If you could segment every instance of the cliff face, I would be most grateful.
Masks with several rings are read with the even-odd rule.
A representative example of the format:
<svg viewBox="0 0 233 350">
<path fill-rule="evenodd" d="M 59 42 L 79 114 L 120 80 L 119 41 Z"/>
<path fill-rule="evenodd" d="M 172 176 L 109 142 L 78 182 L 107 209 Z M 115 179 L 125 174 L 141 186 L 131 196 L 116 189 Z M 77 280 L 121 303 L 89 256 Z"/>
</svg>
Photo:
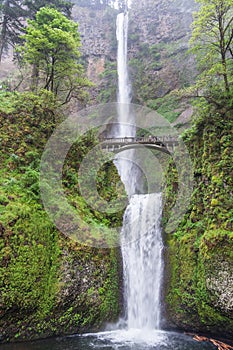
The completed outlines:
<svg viewBox="0 0 233 350">
<path fill-rule="evenodd" d="M 189 84 L 193 81 L 195 74 L 193 57 L 187 55 L 189 36 L 190 38 L 190 26 L 192 22 L 192 14 L 195 8 L 195 4 L 193 0 L 187 2 L 178 0 L 174 1 L 169 0 L 165 1 L 154 1 L 146 0 L 144 1 L 134 1 L 130 15 L 129 44 L 129 52 L 132 81 L 135 101 L 142 103 L 164 96 L 173 90 L 181 87 L 185 84 Z"/>
<path fill-rule="evenodd" d="M 84 7 L 80 7 L 76 5 L 73 10 L 73 19 L 79 23 L 79 31 L 81 35 L 82 46 L 81 51 L 84 57 L 88 57 L 92 56 L 99 57 L 103 56 L 109 58 L 115 59 L 115 51 L 113 45 L 113 41 L 115 44 L 115 23 L 116 13 L 112 8 L 98 9 L 94 10 L 90 8 Z"/>
<path fill-rule="evenodd" d="M 73 19 L 79 23 L 79 30 L 82 44 L 81 51 L 89 79 L 96 85 L 91 92 L 91 104 L 95 104 L 105 99 L 101 96 L 106 94 L 108 100 L 115 101 L 116 92 L 117 76 L 115 68 L 111 67 L 111 78 L 108 74 L 108 67 L 113 61 L 113 66 L 116 67 L 116 55 L 117 49 L 116 34 L 116 20 L 117 12 L 113 9 L 109 7 L 97 9 L 86 6 L 83 7 L 75 5 L 73 9 Z M 114 81 L 112 80 L 112 76 L 114 76 Z"/>
<path fill-rule="evenodd" d="M 186 56 L 190 34 L 190 25 L 192 21 L 192 13 L 196 7 L 193 0 L 188 2 L 176 0 L 156 1 L 147 0 L 141 1 L 134 0 L 129 13 L 130 20 L 128 41 L 129 53 L 129 64 L 133 93 L 133 102 L 144 104 L 165 96 L 171 91 L 193 81 L 195 73 L 193 57 Z M 116 68 L 117 47 L 116 36 L 116 24 L 117 11 L 108 7 L 101 9 L 96 9 L 85 7 L 80 7 L 76 5 L 73 12 L 75 20 L 79 21 L 79 29 L 81 33 L 83 55 L 86 61 L 89 76 L 98 86 L 93 92 L 93 102 L 107 102 L 116 100 L 117 73 Z"/>
<path fill-rule="evenodd" d="M 175 42 L 178 40 L 182 39 L 184 45 L 187 49 L 187 41 L 190 31 L 190 25 L 192 22 L 192 14 L 196 8 L 194 0 L 188 1 L 181 1 L 177 0 L 173 1 L 169 0 L 163 1 L 154 0 L 156 1 L 149 0 L 137 1 L 135 0 L 132 5 L 132 9 L 130 11 L 131 21 L 131 25 L 135 28 L 134 33 L 138 33 L 140 43 L 141 42 L 148 43 L 150 46 L 162 42 Z"/>
<path fill-rule="evenodd" d="M 233 186 L 232 177 L 232 134 L 233 128 L 231 115 L 227 116 L 223 111 L 210 110 L 203 116 L 199 115 L 199 118 L 191 130 L 187 132 L 185 141 L 188 147 L 193 161 L 194 175 L 194 189 L 189 208 L 185 217 L 177 230 L 165 237 L 166 247 L 165 269 L 166 273 L 165 286 L 167 319 L 170 326 L 174 325 L 190 331 L 208 332 L 218 336 L 233 338 L 232 328 L 233 324 L 233 257 L 232 190 Z M 168 182 L 166 190 L 166 206 L 163 217 L 169 217 L 169 212 L 176 195 L 176 180 L 168 174 Z"/>
</svg>

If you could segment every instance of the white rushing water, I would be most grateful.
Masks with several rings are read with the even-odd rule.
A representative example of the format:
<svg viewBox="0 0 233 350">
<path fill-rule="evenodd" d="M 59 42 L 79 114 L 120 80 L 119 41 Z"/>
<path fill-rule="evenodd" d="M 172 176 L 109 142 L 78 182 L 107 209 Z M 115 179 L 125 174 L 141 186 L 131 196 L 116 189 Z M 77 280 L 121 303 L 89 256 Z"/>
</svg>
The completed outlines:
<svg viewBox="0 0 233 350">
<path fill-rule="evenodd" d="M 128 12 L 122 13 L 117 16 L 117 32 L 116 32 L 118 44 L 118 55 L 117 59 L 118 79 L 118 102 L 121 103 L 126 104 L 130 103 L 130 94 L 131 90 L 128 75 L 127 58 L 128 24 Z M 124 109 L 120 117 L 126 115 Z M 127 115 L 124 122 L 128 122 Z"/>
<path fill-rule="evenodd" d="M 138 176 L 137 169 L 133 165 L 134 151 L 122 152 L 117 158 L 116 163 L 117 167 L 131 202 L 125 212 L 121 240 L 124 272 L 125 294 L 126 314 L 129 333 L 133 330 L 143 330 L 144 337 L 145 330 L 155 330 L 160 328 L 160 291 L 162 271 L 162 242 L 160 224 L 162 203 L 161 194 L 135 195 Z M 114 137 L 129 137 L 135 135 L 136 129 L 130 125 L 134 123 L 134 117 L 133 112 L 130 108 L 130 96 L 131 92 L 128 73 L 127 56 L 128 20 L 128 11 L 123 12 L 117 16 L 117 29 L 118 51 L 117 65 L 118 69 L 118 104 L 119 102 L 118 115 L 119 127 L 114 130 Z"/>
<path fill-rule="evenodd" d="M 125 285 L 125 296 L 127 303 L 127 308 L 128 328 L 141 329 L 160 329 L 160 291 L 162 271 L 162 253 L 163 243 L 162 243 L 160 222 L 162 209 L 162 203 L 161 194 L 137 195 L 131 197 L 130 203 L 125 213 L 122 234 L 122 250 Z"/>
<path fill-rule="evenodd" d="M 136 132 L 134 125 L 134 118 L 133 113 L 130 107 L 131 97 L 131 88 L 128 75 L 127 52 L 128 30 L 128 12 L 127 11 L 120 13 L 117 17 L 117 30 L 116 34 L 118 43 L 117 66 L 118 76 L 118 94 L 117 98 L 118 104 L 118 127 L 114 129 L 113 136 L 116 137 L 134 137 Z M 128 195 L 132 195 L 134 193 L 136 185 L 137 172 L 133 163 L 133 158 L 134 150 L 123 152 L 123 153 L 116 157 L 115 163 L 117 167 L 128 194 Z"/>
</svg>

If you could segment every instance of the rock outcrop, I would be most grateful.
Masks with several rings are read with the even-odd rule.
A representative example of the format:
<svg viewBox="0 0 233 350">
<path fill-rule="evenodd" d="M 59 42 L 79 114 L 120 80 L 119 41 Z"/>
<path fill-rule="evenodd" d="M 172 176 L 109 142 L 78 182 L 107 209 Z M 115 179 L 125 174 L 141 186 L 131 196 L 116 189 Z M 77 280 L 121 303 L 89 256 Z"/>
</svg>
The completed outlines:
<svg viewBox="0 0 233 350">
<path fill-rule="evenodd" d="M 128 44 L 129 50 L 129 63 L 133 92 L 133 102 L 145 104 L 149 100 L 164 96 L 173 90 L 193 81 L 196 73 L 193 56 L 186 55 L 191 31 L 190 26 L 192 22 L 192 14 L 196 7 L 194 0 L 188 2 L 176 0 L 157 1 L 147 0 L 141 1 L 133 0 L 129 15 L 130 19 Z M 118 11 L 108 7 L 100 9 L 96 9 L 85 7 L 80 7 L 76 5 L 73 12 L 74 18 L 79 24 L 82 42 L 82 52 L 87 64 L 88 75 L 98 86 L 93 92 L 92 103 L 116 101 L 116 59 L 117 55 L 116 28 L 116 19 Z"/>
</svg>

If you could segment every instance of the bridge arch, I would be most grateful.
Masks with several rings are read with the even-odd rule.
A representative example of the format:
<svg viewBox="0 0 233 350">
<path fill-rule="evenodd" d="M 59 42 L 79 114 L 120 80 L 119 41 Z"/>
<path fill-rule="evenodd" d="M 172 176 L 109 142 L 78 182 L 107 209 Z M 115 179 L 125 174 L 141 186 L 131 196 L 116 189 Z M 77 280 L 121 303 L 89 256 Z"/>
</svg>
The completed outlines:
<svg viewBox="0 0 233 350">
<path fill-rule="evenodd" d="M 104 150 L 115 153 L 119 153 L 128 150 L 138 148 L 148 148 L 153 150 L 157 150 L 170 155 L 173 153 L 175 147 L 178 143 L 177 139 L 173 138 L 170 136 L 157 137 L 153 136 L 147 137 L 134 137 L 112 138 L 107 138 L 101 139 L 101 148 Z"/>
<path fill-rule="evenodd" d="M 136 149 L 145 148 L 145 147 L 153 150 L 157 150 L 170 155 L 171 153 L 166 147 L 153 144 L 140 144 L 134 143 L 136 144 L 125 145 L 117 148 L 116 146 L 112 152 L 117 154 L 124 151 L 132 149 Z"/>
</svg>

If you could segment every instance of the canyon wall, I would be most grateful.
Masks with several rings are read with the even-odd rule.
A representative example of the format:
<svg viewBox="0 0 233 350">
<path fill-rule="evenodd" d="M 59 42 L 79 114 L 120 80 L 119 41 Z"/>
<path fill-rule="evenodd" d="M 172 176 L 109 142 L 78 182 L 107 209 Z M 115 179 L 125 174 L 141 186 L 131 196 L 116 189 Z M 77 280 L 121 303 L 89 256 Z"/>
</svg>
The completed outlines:
<svg viewBox="0 0 233 350">
<path fill-rule="evenodd" d="M 140 1 L 134 0 L 130 12 L 128 47 L 129 68 L 132 85 L 132 102 L 145 104 L 154 109 L 161 107 L 165 111 L 176 110 L 179 106 L 175 100 L 171 106 L 166 99 L 161 101 L 156 99 L 163 98 L 173 90 L 189 84 L 194 80 L 196 74 L 194 58 L 187 54 L 189 40 L 191 31 L 190 26 L 192 22 L 192 14 L 196 7 L 194 0 L 187 2 L 178 0 L 174 1 L 169 0 L 163 1 Z M 116 34 L 116 18 L 118 11 L 108 7 L 97 9 L 75 5 L 73 13 L 74 19 L 78 21 L 82 42 L 82 52 L 85 60 L 89 78 L 98 85 L 93 90 L 92 102 L 103 102 L 116 101 L 117 72 L 116 61 L 117 49 Z M 182 113 L 186 106 L 172 115 L 173 119 Z"/>
</svg>

